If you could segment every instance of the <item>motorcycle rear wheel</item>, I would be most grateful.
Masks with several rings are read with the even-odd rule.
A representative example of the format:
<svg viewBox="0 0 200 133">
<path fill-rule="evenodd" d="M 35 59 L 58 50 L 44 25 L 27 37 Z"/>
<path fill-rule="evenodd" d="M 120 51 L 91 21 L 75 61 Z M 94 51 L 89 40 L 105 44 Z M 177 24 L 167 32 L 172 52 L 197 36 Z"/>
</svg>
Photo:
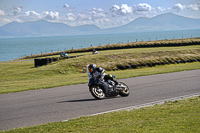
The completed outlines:
<svg viewBox="0 0 200 133">
<path fill-rule="evenodd" d="M 121 85 L 126 86 L 126 89 L 122 89 L 119 91 L 119 95 L 123 97 L 127 97 L 130 93 L 129 87 L 124 83 L 123 82 L 119 82 L 119 84 L 123 84 Z"/>
<path fill-rule="evenodd" d="M 103 89 L 99 86 L 98 85 L 94 85 L 89 88 L 91 93 L 94 98 L 99 99 L 104 99 L 105 97 L 105 93 Z"/>
</svg>

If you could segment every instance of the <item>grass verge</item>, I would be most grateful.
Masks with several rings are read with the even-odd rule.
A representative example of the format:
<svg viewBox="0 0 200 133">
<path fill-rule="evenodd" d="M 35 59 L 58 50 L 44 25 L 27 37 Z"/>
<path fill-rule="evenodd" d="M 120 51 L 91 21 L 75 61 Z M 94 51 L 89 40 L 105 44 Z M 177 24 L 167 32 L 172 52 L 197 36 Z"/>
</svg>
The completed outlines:
<svg viewBox="0 0 200 133">
<path fill-rule="evenodd" d="M 192 57 L 200 57 L 200 48 L 199 44 L 194 46 L 171 47 L 151 48 L 126 49 L 120 50 L 109 50 L 103 51 L 98 55 L 94 55 L 86 53 L 82 56 L 76 58 L 57 61 L 48 65 L 36 68 L 34 66 L 34 61 L 4 62 L 0 62 L 0 94 L 30 90 L 48 88 L 59 86 L 78 84 L 87 83 L 88 79 L 86 72 L 86 65 L 91 63 L 95 63 L 99 66 L 105 69 L 107 73 L 115 74 L 117 78 L 126 78 L 140 76 L 155 74 L 173 72 L 187 70 L 191 70 L 200 69 L 200 62 L 193 63 L 177 64 L 163 65 L 159 65 L 155 67 L 140 67 L 137 69 L 120 70 L 116 67 L 121 64 L 141 63 L 145 64 L 153 60 L 159 61 L 172 59 L 180 59 Z M 110 70 L 116 70 L 114 71 L 108 71 Z"/>
<path fill-rule="evenodd" d="M 28 73 L 21 73 L 21 74 L 10 77 L 4 77 L 0 83 L 0 94 L 7 93 L 16 92 L 39 89 L 50 88 L 60 86 L 70 85 L 86 83 L 88 82 L 88 78 L 86 74 L 87 73 L 69 74 L 54 74 L 54 72 L 50 72 L 48 73 L 44 72 L 40 72 L 45 71 L 42 67 L 40 71 L 35 71 L 34 75 L 32 75 Z M 117 79 L 134 77 L 141 76 L 157 74 L 174 72 L 191 70 L 200 69 L 200 63 L 198 62 L 194 62 L 196 63 L 176 64 L 167 65 L 152 67 L 151 68 L 147 67 L 138 69 L 123 70 L 117 71 L 112 71 L 106 72 L 115 75 Z"/>
<path fill-rule="evenodd" d="M 60 122 L 50 123 L 42 125 L 32 127 L 24 128 L 19 128 L 3 132 L 6 133 L 36 133 L 34 132 L 41 133 L 57 133 L 55 132 L 64 133 L 68 132 L 85 133 L 92 133 L 94 132 L 103 133 L 107 132 L 108 133 L 112 132 L 117 133 L 131 132 L 135 133 L 140 132 L 154 132 L 152 133 L 159 132 L 157 133 L 164 132 L 178 132 L 182 133 L 195 132 L 200 132 L 200 113 L 199 115 L 200 109 L 200 96 L 196 97 L 178 101 L 171 101 L 167 102 L 162 105 L 156 105 L 144 108 L 131 110 L 128 111 L 126 110 L 104 114 L 103 115 L 91 116 L 83 117 L 75 119 L 70 120 L 66 122 Z"/>
</svg>

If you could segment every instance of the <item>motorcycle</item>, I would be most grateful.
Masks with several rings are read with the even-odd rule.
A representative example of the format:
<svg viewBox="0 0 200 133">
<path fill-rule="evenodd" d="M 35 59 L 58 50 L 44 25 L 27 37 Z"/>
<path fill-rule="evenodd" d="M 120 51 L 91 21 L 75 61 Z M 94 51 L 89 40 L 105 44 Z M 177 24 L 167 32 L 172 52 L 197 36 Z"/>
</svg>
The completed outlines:
<svg viewBox="0 0 200 133">
<path fill-rule="evenodd" d="M 118 95 L 122 96 L 123 97 L 127 97 L 130 93 L 129 87 L 124 83 L 122 82 L 118 82 L 117 84 L 113 81 L 112 80 L 102 81 L 98 79 L 96 79 L 91 76 L 89 79 L 88 86 L 89 86 L 89 90 L 93 97 L 97 99 L 104 99 L 106 97 L 114 97 Z"/>
</svg>

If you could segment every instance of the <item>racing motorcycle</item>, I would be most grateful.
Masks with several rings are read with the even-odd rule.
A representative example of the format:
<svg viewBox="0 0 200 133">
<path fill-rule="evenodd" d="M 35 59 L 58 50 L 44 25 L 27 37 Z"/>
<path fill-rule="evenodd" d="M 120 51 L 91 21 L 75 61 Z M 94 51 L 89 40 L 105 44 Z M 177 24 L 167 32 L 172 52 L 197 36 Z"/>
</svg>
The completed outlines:
<svg viewBox="0 0 200 133">
<path fill-rule="evenodd" d="M 129 87 L 124 83 L 122 82 L 118 82 L 117 84 L 113 81 L 109 79 L 110 80 L 105 81 L 104 79 L 104 81 L 91 77 L 89 77 L 89 83 L 88 81 L 89 90 L 94 98 L 99 99 L 104 99 L 106 97 L 114 97 L 118 95 L 122 96 L 123 97 L 127 97 L 130 93 Z M 112 78 L 115 78 L 115 76 L 113 75 L 114 77 Z"/>
</svg>

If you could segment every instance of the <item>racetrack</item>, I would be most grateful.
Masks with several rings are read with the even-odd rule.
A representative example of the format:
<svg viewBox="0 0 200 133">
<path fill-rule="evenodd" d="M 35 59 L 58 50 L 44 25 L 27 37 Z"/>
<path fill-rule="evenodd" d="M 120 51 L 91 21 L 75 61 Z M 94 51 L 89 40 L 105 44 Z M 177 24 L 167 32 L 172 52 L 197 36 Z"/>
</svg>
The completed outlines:
<svg viewBox="0 0 200 133">
<path fill-rule="evenodd" d="M 76 118 L 82 116 L 119 109 L 142 104 L 148 103 L 165 99 L 197 93 L 200 93 L 200 70 L 193 70 L 191 71 L 187 71 L 164 74 L 160 74 L 156 75 L 146 76 L 124 79 L 118 80 L 126 83 L 130 89 L 130 95 L 127 97 L 123 97 L 109 98 L 102 100 L 95 100 L 89 92 L 87 84 L 83 84 L 68 86 L 37 90 L 16 93 L 4 94 L 0 95 L 0 131 L 14 128 L 32 126 L 51 122 L 67 120 L 72 118 Z"/>
</svg>

